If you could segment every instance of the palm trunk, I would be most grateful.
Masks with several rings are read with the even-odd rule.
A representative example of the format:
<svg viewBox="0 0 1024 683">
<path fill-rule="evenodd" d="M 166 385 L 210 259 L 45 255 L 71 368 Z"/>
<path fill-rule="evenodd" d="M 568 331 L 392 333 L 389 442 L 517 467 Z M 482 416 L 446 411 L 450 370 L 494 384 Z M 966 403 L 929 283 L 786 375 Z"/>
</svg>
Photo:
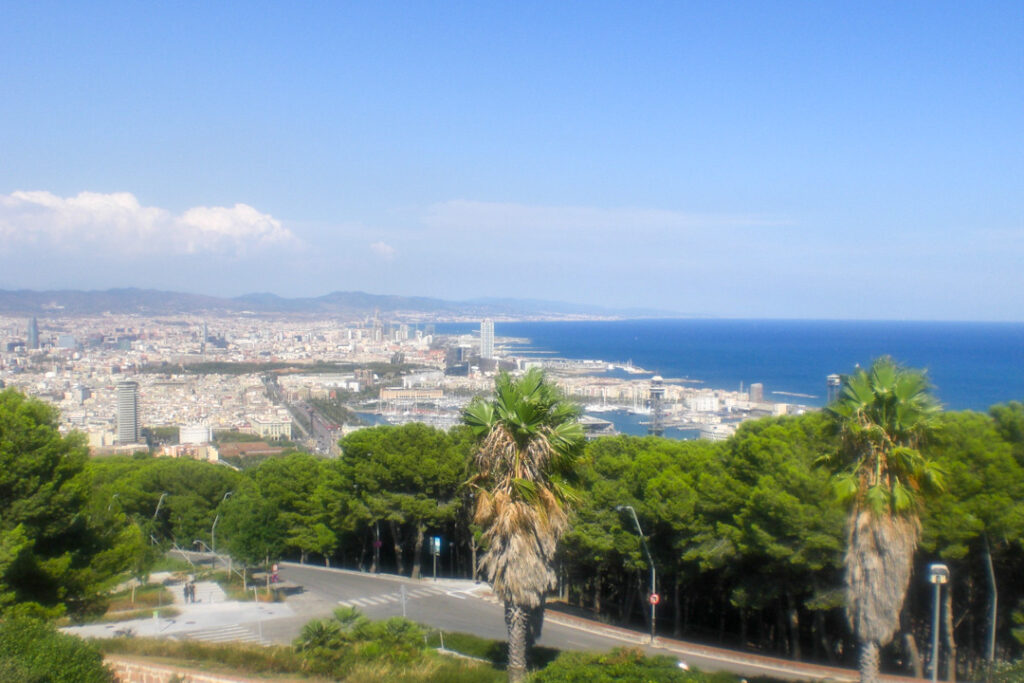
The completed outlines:
<svg viewBox="0 0 1024 683">
<path fill-rule="evenodd" d="M 863 643 L 859 658 L 860 679 L 860 683 L 879 683 L 879 643 L 872 641 Z"/>
<path fill-rule="evenodd" d="M 505 616 L 508 638 L 508 662 L 507 669 L 509 681 L 513 683 L 523 680 L 526 674 L 526 657 L 528 624 L 529 618 L 527 610 L 520 606 L 506 600 L 505 605 Z"/>
</svg>

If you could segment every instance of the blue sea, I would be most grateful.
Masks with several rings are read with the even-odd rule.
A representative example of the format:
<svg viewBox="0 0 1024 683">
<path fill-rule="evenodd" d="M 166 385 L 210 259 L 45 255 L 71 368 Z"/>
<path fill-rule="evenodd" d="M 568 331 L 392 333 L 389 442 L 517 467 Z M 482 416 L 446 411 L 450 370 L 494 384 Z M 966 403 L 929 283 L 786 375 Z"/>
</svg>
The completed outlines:
<svg viewBox="0 0 1024 683">
<path fill-rule="evenodd" d="M 938 398 L 948 410 L 987 410 L 991 405 L 1024 398 L 1024 323 L 899 322 L 887 321 L 829 321 L 654 319 L 646 320 L 527 322 L 495 322 L 495 338 L 508 337 L 529 339 L 528 344 L 513 346 L 515 354 L 578 359 L 594 359 L 612 363 L 628 362 L 664 377 L 700 380 L 699 386 L 736 390 L 756 382 L 763 383 L 766 399 L 820 406 L 825 402 L 826 375 L 848 373 L 882 355 L 888 355 L 907 366 L 926 369 Z M 436 324 L 438 334 L 461 334 L 478 330 L 478 325 L 466 323 Z"/>
</svg>

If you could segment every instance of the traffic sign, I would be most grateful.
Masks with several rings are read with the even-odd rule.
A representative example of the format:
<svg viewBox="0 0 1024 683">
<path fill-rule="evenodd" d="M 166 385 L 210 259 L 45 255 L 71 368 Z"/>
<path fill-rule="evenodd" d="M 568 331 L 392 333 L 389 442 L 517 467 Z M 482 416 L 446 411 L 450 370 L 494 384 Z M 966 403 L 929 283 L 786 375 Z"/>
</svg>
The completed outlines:
<svg viewBox="0 0 1024 683">
<path fill-rule="evenodd" d="M 656 605 L 660 602 L 660 598 L 659 594 L 655 593 L 651 593 L 653 594 L 650 594 L 649 599 L 651 605 Z"/>
</svg>

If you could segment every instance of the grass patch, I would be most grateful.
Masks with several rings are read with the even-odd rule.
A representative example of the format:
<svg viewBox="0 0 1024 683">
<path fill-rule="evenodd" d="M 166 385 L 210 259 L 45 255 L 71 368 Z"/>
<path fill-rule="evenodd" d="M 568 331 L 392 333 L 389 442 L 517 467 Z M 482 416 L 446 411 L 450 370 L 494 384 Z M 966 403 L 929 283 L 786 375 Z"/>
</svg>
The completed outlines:
<svg viewBox="0 0 1024 683">
<path fill-rule="evenodd" d="M 187 572 L 195 570 L 193 565 L 180 557 L 176 557 L 169 554 L 165 554 L 158 559 L 150 571 L 153 572 Z"/>
<path fill-rule="evenodd" d="M 165 587 L 156 583 L 137 587 L 134 592 L 134 602 L 132 602 L 132 590 L 128 589 L 109 595 L 107 613 L 135 610 L 150 609 L 172 604 L 174 595 Z"/>
<path fill-rule="evenodd" d="M 495 666 L 504 668 L 507 664 L 508 658 L 508 647 L 505 641 L 493 640 L 459 632 L 444 632 L 422 625 L 423 630 L 428 631 L 427 642 L 430 647 L 437 648 L 442 647 L 442 639 L 444 648 L 461 654 L 485 660 Z M 528 653 L 528 668 L 542 668 L 558 657 L 561 652 L 557 649 L 540 646 L 534 646 Z"/>
<path fill-rule="evenodd" d="M 115 638 L 94 641 L 102 653 L 154 657 L 170 660 L 177 665 L 190 668 L 201 668 L 214 664 L 240 672 L 259 674 L 270 673 L 293 674 L 302 672 L 301 660 L 290 646 L 273 646 L 265 647 L 261 645 L 213 643 L 185 640 L 180 641 L 150 638 Z"/>
<path fill-rule="evenodd" d="M 146 638 L 118 638 L 93 641 L 102 653 L 144 657 L 190 669 L 265 676 L 306 676 L 315 681 L 325 680 L 310 674 L 304 669 L 302 657 L 290 646 L 263 647 L 258 645 L 213 643 L 193 641 L 176 641 Z M 508 679 L 503 671 L 484 665 L 471 662 L 453 660 L 428 652 L 424 659 L 414 662 L 395 663 L 384 660 L 357 663 L 341 678 L 330 678 L 347 683 L 499 683 Z"/>
<path fill-rule="evenodd" d="M 92 623 L 112 623 L 116 622 L 152 618 L 154 612 L 158 612 L 160 618 L 172 618 L 180 615 L 180 610 L 172 606 L 166 606 L 161 608 L 132 610 L 117 612 L 109 612 L 94 622 Z"/>
</svg>

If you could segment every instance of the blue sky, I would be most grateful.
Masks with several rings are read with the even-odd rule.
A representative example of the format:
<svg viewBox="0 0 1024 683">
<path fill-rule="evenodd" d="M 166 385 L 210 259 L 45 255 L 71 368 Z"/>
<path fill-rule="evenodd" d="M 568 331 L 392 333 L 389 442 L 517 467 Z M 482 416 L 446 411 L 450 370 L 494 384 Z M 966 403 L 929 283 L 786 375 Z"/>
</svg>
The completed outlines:
<svg viewBox="0 0 1024 683">
<path fill-rule="evenodd" d="M 690 314 L 741 317 L 1024 320 L 1024 4 L 1007 3 L 872 2 L 284 3 L 5 3 L 0 12 L 0 289 L 147 287 L 227 295 L 263 290 L 294 297 L 347 289 L 459 299 L 505 296 L 668 309 Z"/>
</svg>

